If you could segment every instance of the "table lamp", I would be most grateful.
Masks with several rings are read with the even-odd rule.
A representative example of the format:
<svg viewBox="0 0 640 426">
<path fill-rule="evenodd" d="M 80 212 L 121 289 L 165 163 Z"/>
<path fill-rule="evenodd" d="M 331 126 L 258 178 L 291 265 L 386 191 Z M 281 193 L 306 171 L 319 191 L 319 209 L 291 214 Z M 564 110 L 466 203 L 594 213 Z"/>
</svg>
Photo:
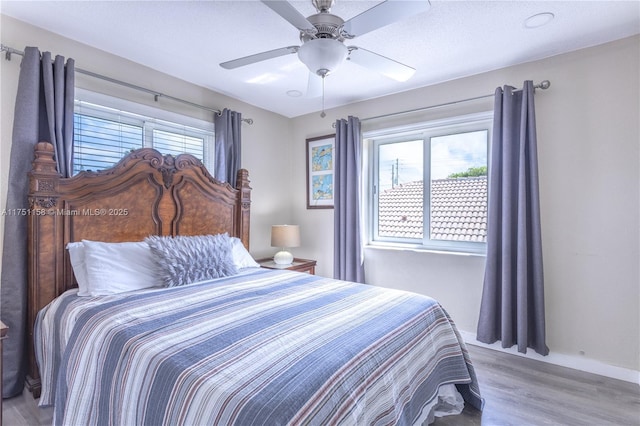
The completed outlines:
<svg viewBox="0 0 640 426">
<path fill-rule="evenodd" d="M 300 246 L 300 234 L 298 225 L 273 225 L 271 232 L 271 246 L 282 248 L 274 257 L 274 263 L 282 265 L 290 265 L 293 261 L 293 255 L 286 249 Z"/>
</svg>

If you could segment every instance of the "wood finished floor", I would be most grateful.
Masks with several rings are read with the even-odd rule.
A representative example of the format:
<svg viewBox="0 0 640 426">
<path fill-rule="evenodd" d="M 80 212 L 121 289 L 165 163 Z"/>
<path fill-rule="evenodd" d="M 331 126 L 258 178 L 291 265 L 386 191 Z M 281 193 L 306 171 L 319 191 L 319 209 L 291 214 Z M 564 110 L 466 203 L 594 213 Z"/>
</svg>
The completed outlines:
<svg viewBox="0 0 640 426">
<path fill-rule="evenodd" d="M 630 383 L 582 372 L 475 346 L 468 345 L 476 371 L 485 403 L 483 413 L 467 406 L 461 415 L 436 419 L 434 426 L 506 425 L 521 426 L 559 425 L 565 426 L 640 426 L 640 386 Z M 52 420 L 51 409 L 39 410 L 30 395 L 26 394 L 3 402 L 4 426 L 27 426 L 50 425 Z"/>
</svg>

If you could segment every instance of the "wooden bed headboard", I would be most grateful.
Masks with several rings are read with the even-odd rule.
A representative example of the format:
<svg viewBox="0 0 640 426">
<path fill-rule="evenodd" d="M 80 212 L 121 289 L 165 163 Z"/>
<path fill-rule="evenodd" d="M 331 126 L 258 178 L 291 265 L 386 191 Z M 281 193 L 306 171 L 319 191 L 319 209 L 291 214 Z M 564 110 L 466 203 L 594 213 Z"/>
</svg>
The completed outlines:
<svg viewBox="0 0 640 426">
<path fill-rule="evenodd" d="M 132 151 L 112 168 L 96 172 L 84 171 L 70 178 L 63 178 L 57 173 L 53 145 L 41 141 L 35 148 L 35 158 L 30 172 L 28 246 L 29 253 L 27 347 L 29 355 L 27 386 L 38 397 L 40 389 L 40 381 L 34 353 L 33 328 L 38 311 L 59 295 L 76 285 L 66 247 L 67 243 L 84 239 L 109 242 L 140 241 L 150 235 L 199 235 L 223 233 L 238 237 L 249 249 L 250 189 L 247 170 L 239 170 L 237 178 L 237 189 L 212 177 L 199 159 L 187 154 L 173 157 L 148 148 Z"/>
</svg>

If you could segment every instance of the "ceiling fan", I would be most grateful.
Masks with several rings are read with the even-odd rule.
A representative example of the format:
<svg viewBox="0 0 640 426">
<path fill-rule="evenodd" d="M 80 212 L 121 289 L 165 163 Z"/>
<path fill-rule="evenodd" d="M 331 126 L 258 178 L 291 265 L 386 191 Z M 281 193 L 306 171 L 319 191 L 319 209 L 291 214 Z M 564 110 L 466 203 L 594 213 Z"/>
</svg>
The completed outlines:
<svg viewBox="0 0 640 426">
<path fill-rule="evenodd" d="M 311 0 L 318 12 L 306 18 L 286 1 L 260 0 L 267 6 L 294 26 L 300 31 L 301 46 L 288 46 L 252 55 L 221 63 L 220 66 L 226 69 L 233 69 L 269 59 L 296 53 L 300 61 L 304 63 L 311 72 L 310 76 L 317 75 L 324 78 L 346 60 L 376 71 L 386 76 L 399 81 L 407 81 L 416 70 L 409 66 L 357 46 L 346 46 L 344 42 L 397 21 L 404 19 L 429 9 L 430 5 L 428 0 L 410 1 L 387 0 L 346 21 L 329 11 L 336 0 Z"/>
</svg>

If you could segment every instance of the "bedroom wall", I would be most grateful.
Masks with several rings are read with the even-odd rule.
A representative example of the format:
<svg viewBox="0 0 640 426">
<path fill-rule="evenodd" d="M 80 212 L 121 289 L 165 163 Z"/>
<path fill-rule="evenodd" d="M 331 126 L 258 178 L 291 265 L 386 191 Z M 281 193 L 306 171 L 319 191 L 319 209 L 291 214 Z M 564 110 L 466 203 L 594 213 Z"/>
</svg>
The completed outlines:
<svg viewBox="0 0 640 426">
<path fill-rule="evenodd" d="M 26 46 L 36 46 L 42 51 L 51 51 L 53 55 L 59 54 L 68 58 L 74 58 L 77 67 L 144 87 L 198 104 L 218 109 L 228 108 L 242 112 L 243 117 L 254 118 L 254 125 L 243 124 L 242 130 L 243 140 L 242 165 L 249 170 L 252 188 L 251 251 L 257 256 L 265 256 L 273 253 L 270 244 L 270 224 L 281 222 L 290 216 L 290 204 L 287 192 L 275 189 L 289 184 L 291 161 L 286 155 L 291 123 L 287 118 L 161 73 L 119 57 L 70 40 L 0 14 L 0 36 L 3 44 L 21 50 Z M 1 86 L 0 119 L 0 190 L 1 208 L 5 208 L 14 107 L 21 57 L 14 54 L 12 61 L 0 60 L 0 82 Z M 212 114 L 206 111 L 161 98 L 159 102 L 154 102 L 152 96 L 78 73 L 76 77 L 78 87 L 145 104 L 205 120 L 213 120 Z M 3 236 L 4 226 L 0 226 L 0 236 Z M 273 173 L 277 169 L 282 173 Z"/>
<path fill-rule="evenodd" d="M 547 341 L 552 358 L 558 362 L 638 382 L 640 367 L 640 213 L 639 209 L 640 179 L 639 85 L 640 39 L 638 36 L 537 61 L 327 111 L 327 119 L 311 114 L 293 119 L 293 145 L 295 152 L 293 216 L 303 231 L 303 245 L 296 254 L 317 259 L 319 274 L 332 276 L 333 210 L 306 210 L 305 187 L 305 138 L 332 133 L 333 120 L 351 115 L 365 118 L 484 95 L 505 84 L 521 87 L 524 80 L 551 80 L 551 89 L 536 93 L 536 99 L 547 316 Z M 416 251 L 367 248 L 365 252 L 366 279 L 371 284 L 403 289 L 430 295 L 440 300 L 466 336 L 475 337 L 484 269 L 484 257 Z M 385 123 L 364 121 L 363 129 L 434 117 L 446 111 L 432 110 L 419 117 L 402 116 Z M 462 112 L 487 109 L 486 102 L 472 102 L 449 109 Z"/>
</svg>

